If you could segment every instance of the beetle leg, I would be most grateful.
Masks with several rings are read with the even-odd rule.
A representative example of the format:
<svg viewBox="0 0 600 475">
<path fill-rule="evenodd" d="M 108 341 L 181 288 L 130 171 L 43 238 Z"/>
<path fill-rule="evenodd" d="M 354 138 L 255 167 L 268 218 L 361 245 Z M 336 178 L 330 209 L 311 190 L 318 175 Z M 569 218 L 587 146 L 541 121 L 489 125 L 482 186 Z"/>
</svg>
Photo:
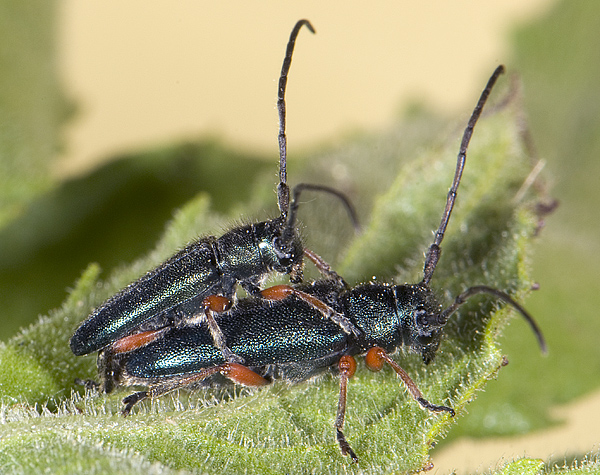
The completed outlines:
<svg viewBox="0 0 600 475">
<path fill-rule="evenodd" d="M 98 355 L 97 364 L 102 381 L 101 390 L 107 394 L 113 391 L 118 384 L 121 377 L 122 369 L 120 359 L 117 355 L 135 350 L 144 346 L 159 338 L 168 329 L 166 328 L 156 330 L 142 331 L 119 339 L 109 346 L 100 351 Z"/>
<path fill-rule="evenodd" d="M 166 330 L 166 328 L 161 329 L 145 331 L 133 334 L 122 338 L 116 341 L 111 345 L 110 350 L 112 354 L 125 353 L 142 347 L 159 338 Z"/>
<path fill-rule="evenodd" d="M 322 275 L 329 279 L 334 281 L 344 288 L 348 288 L 348 285 L 340 275 L 332 269 L 331 265 L 328 263 L 320 256 L 314 252 L 307 248 L 304 248 L 304 254 L 308 259 L 312 261 Z"/>
<path fill-rule="evenodd" d="M 239 358 L 228 349 L 225 343 L 225 338 L 214 318 L 213 314 L 227 311 L 231 306 L 231 302 L 227 297 L 216 295 L 212 295 L 205 298 L 202 303 L 202 317 L 195 319 L 199 323 L 206 321 L 215 345 L 220 350 L 227 361 L 235 360 Z M 111 352 L 115 354 L 128 352 L 144 346 L 160 337 L 169 327 L 165 327 L 160 329 L 145 331 L 126 336 L 118 340 L 111 345 Z M 188 319 L 186 323 L 187 325 L 195 323 L 193 319 Z"/>
<path fill-rule="evenodd" d="M 203 299 L 202 304 L 202 308 L 199 314 L 194 318 L 184 320 L 184 325 L 189 325 L 206 323 L 212 338 L 214 344 L 221 352 L 226 361 L 240 364 L 244 362 L 243 358 L 236 355 L 228 348 L 225 337 L 215 320 L 214 313 L 222 313 L 229 310 L 232 304 L 231 300 L 225 296 L 217 295 L 210 295 Z"/>
<path fill-rule="evenodd" d="M 245 366 L 237 363 L 225 363 L 223 364 L 205 369 L 195 374 L 152 386 L 147 390 L 134 393 L 123 399 L 124 408 L 121 412 L 123 416 L 127 416 L 135 404 L 145 399 L 159 397 L 179 388 L 186 387 L 203 380 L 217 373 L 221 374 L 235 383 L 247 386 L 264 386 L 270 382 Z"/>
<path fill-rule="evenodd" d="M 348 379 L 354 375 L 356 368 L 356 360 L 351 356 L 345 355 L 341 357 L 338 365 L 340 372 L 340 393 L 337 414 L 335 423 L 336 439 L 338 442 L 342 455 L 348 455 L 352 458 L 353 462 L 358 462 L 358 458 L 347 441 L 342 431 L 345 417 L 347 390 L 347 385 Z"/>
<path fill-rule="evenodd" d="M 433 412 L 440 412 L 444 411 L 449 413 L 452 417 L 455 415 L 455 411 L 451 408 L 446 406 L 435 405 L 426 400 L 417 386 L 407 373 L 380 347 L 372 347 L 367 353 L 365 357 L 365 361 L 368 368 L 373 371 L 380 371 L 385 363 L 389 364 L 400 377 L 411 395 L 421 406 Z"/>
<path fill-rule="evenodd" d="M 288 285 L 278 285 L 262 290 L 261 295 L 264 299 L 276 301 L 281 300 L 289 296 L 293 295 L 302 300 L 321 313 L 326 318 L 337 324 L 346 334 L 352 334 L 358 338 L 361 334 L 360 330 L 346 317 L 329 306 L 319 299 L 305 292 L 296 289 Z"/>
<path fill-rule="evenodd" d="M 122 402 L 125 406 L 121 413 L 124 416 L 128 416 L 130 412 L 134 405 L 143 400 L 149 397 L 148 391 L 139 391 L 128 396 L 123 399 Z"/>
<path fill-rule="evenodd" d="M 231 363 L 237 363 L 241 364 L 245 361 L 240 357 L 232 352 L 227 346 L 225 337 L 214 318 L 214 313 L 221 313 L 227 311 L 231 306 L 231 301 L 226 297 L 215 295 L 206 297 L 203 301 L 204 313 L 208 327 L 215 345 L 221 352 L 225 360 Z"/>
</svg>

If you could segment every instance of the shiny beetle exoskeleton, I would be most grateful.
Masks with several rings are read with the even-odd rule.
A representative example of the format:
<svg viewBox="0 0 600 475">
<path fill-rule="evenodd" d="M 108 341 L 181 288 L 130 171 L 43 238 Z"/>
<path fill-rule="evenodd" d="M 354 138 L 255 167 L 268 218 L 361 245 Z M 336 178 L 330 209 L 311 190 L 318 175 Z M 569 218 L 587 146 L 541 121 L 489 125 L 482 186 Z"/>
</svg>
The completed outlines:
<svg viewBox="0 0 600 475">
<path fill-rule="evenodd" d="M 343 433 L 346 404 L 347 385 L 356 368 L 355 356 L 364 356 L 368 368 L 377 372 L 387 363 L 401 379 L 414 399 L 427 410 L 455 415 L 452 407 L 430 403 L 404 370 L 389 355 L 399 348 L 406 347 L 420 354 L 425 363 L 431 362 L 436 354 L 444 328 L 451 315 L 474 294 L 486 294 L 515 308 L 531 326 L 543 351 L 546 347 L 543 337 L 533 318 L 505 292 L 483 285 L 469 287 L 444 309 L 429 286 L 441 255 L 441 246 L 455 201 L 466 159 L 467 150 L 473 130 L 496 80 L 505 69 L 499 65 L 489 80 L 474 110 L 463 135 L 455 173 L 438 229 L 425 257 L 423 279 L 415 284 L 396 285 L 377 283 L 368 283 L 349 288 L 338 279 L 326 279 L 304 284 L 276 286 L 262 291 L 260 295 L 238 300 L 231 308 L 215 313 L 215 320 L 232 352 L 242 358 L 245 364 L 228 361 L 214 342 L 210 332 L 203 326 L 192 325 L 174 326 L 152 329 L 122 339 L 103 351 L 99 359 L 100 371 L 106 389 L 121 386 L 147 386 L 147 390 L 136 392 L 124 399 L 123 415 L 127 415 L 135 404 L 143 399 L 157 397 L 181 387 L 198 387 L 209 384 L 220 384 L 225 379 L 247 386 L 260 386 L 279 379 L 295 383 L 332 369 L 340 376 L 340 391 L 337 415 L 334 425 L 336 439 L 343 455 L 359 460 Z M 353 327 L 355 331 L 344 331 L 341 323 L 334 319 L 337 314 Z M 329 311 L 333 318 L 322 318 Z"/>
<path fill-rule="evenodd" d="M 315 253 L 303 247 L 296 225 L 297 204 L 290 210 L 290 191 L 287 184 L 286 163 L 287 152 L 285 129 L 285 90 L 296 37 L 303 26 L 314 32 L 312 25 L 305 19 L 295 25 L 289 40 L 279 82 L 278 93 L 280 167 L 280 182 L 277 188 L 278 203 L 281 214 L 278 218 L 237 227 L 218 238 L 211 236 L 200 239 L 188 245 L 178 253 L 125 288 L 95 309 L 75 332 L 70 341 L 71 349 L 75 355 L 83 355 L 98 351 L 127 336 L 167 325 L 178 325 L 193 322 L 209 329 L 214 343 L 229 362 L 244 362 L 230 350 L 219 326 L 214 320 L 213 313 L 222 309 L 213 307 L 215 295 L 233 299 L 238 283 L 250 294 L 258 296 L 262 282 L 273 272 L 290 275 L 291 282 L 301 282 L 304 256 L 312 260 L 323 275 L 341 281 L 340 277 Z M 303 190 L 312 190 L 328 193 L 342 200 L 356 228 L 357 222 L 353 207 L 343 194 L 326 186 L 299 183 L 293 190 L 294 204 Z M 355 330 L 345 322 L 345 329 Z"/>
</svg>

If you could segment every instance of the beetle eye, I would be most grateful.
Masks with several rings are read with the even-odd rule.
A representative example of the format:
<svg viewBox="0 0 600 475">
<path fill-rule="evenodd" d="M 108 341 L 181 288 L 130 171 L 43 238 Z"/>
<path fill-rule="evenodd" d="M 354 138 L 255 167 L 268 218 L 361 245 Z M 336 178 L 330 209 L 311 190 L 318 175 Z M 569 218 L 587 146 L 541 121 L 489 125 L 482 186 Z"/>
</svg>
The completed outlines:
<svg viewBox="0 0 600 475">
<path fill-rule="evenodd" d="M 428 326 L 429 323 L 428 318 L 428 314 L 424 307 L 420 306 L 421 307 L 417 307 L 413 313 L 415 321 L 417 327 L 423 327 Z"/>
<path fill-rule="evenodd" d="M 292 265 L 294 260 L 293 254 L 289 252 L 285 252 L 280 245 L 278 237 L 275 237 L 272 242 L 274 251 L 278 259 L 279 263 L 282 267 L 287 267 Z"/>
</svg>

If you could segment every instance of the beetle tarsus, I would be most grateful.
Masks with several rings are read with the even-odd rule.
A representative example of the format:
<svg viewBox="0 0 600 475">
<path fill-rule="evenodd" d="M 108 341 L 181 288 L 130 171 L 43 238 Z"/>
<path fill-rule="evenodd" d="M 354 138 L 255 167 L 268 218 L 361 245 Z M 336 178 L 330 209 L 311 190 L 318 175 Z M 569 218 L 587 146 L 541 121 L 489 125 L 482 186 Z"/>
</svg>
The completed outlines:
<svg viewBox="0 0 600 475">
<path fill-rule="evenodd" d="M 431 403 L 421 396 L 417 401 L 421 406 L 428 410 L 432 412 L 448 412 L 453 418 L 455 415 L 455 411 L 451 408 L 446 406 L 440 405 L 436 405 Z"/>
<path fill-rule="evenodd" d="M 125 407 L 122 409 L 121 414 L 125 417 L 129 415 L 133 407 L 142 400 L 147 399 L 149 395 L 148 391 L 140 391 L 127 396 L 122 401 Z"/>
</svg>

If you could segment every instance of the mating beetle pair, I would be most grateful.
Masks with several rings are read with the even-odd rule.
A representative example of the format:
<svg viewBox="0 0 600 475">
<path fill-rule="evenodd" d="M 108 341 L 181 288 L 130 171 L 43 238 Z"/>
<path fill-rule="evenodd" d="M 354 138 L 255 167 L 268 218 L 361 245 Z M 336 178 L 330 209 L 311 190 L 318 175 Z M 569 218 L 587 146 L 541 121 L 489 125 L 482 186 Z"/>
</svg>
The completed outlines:
<svg viewBox="0 0 600 475">
<path fill-rule="evenodd" d="M 211 236 L 197 240 L 99 306 L 77 330 L 71 339 L 70 345 L 74 355 L 82 355 L 101 350 L 122 338 L 134 333 L 152 328 L 190 323 L 191 320 L 205 322 L 210 330 L 214 343 L 228 361 L 240 361 L 227 346 L 221 330 L 213 318 L 213 312 L 227 309 L 239 283 L 249 294 L 258 294 L 261 284 L 271 272 L 289 274 L 292 282 L 300 282 L 302 278 L 303 258 L 308 257 L 327 278 L 340 279 L 315 252 L 303 248 L 296 225 L 298 202 L 301 192 L 305 190 L 321 191 L 339 198 L 349 213 L 354 225 L 358 227 L 354 209 L 346 197 L 338 191 L 326 186 L 310 184 L 299 184 L 294 188 L 291 206 L 287 181 L 286 165 L 287 153 L 285 129 L 285 90 L 296 37 L 304 24 L 314 32 L 309 22 L 304 20 L 297 23 L 290 37 L 280 78 L 278 92 L 280 167 L 279 171 L 280 181 L 277 190 L 281 217 L 235 228 L 218 238 Z M 211 298 L 222 295 L 225 299 Z"/>
<path fill-rule="evenodd" d="M 421 354 L 425 364 L 434 359 L 447 319 L 470 297 L 479 293 L 486 293 L 515 307 L 531 325 L 543 350 L 545 345 L 542 335 L 530 315 L 506 293 L 486 286 L 472 286 L 462 293 L 445 309 L 438 303 L 429 285 L 440 258 L 442 240 L 451 215 L 465 162 L 467 149 L 473 130 L 485 103 L 503 67 L 499 67 L 490 78 L 467 125 L 458 156 L 456 171 L 434 241 L 427 251 L 422 282 L 411 285 L 364 284 L 351 288 L 323 263 L 320 267 L 327 278 L 310 283 L 279 286 L 259 291 L 257 295 L 237 301 L 230 308 L 228 298 L 219 309 L 219 299 L 211 292 L 224 284 L 219 280 L 206 279 L 213 287 L 205 293 L 169 307 L 169 299 L 157 302 L 144 299 L 145 286 L 141 285 L 135 310 L 150 308 L 144 318 L 132 323 L 131 313 L 120 313 L 119 299 L 127 293 L 127 289 L 99 308 L 111 308 L 111 317 L 99 317 L 98 310 L 78 329 L 70 343 L 75 353 L 83 354 L 100 349 L 99 366 L 106 392 L 117 386 L 144 385 L 150 389 L 135 393 L 124 399 L 124 415 L 139 401 L 148 397 L 157 397 L 177 388 L 220 384 L 223 376 L 234 382 L 250 386 L 260 386 L 275 380 L 298 382 L 332 369 L 340 375 L 340 394 L 335 425 L 336 438 L 343 454 L 358 460 L 343 433 L 348 380 L 355 372 L 354 356 L 365 355 L 368 368 L 378 371 L 387 362 L 405 383 L 411 394 L 422 406 L 432 411 L 454 413 L 453 408 L 428 402 L 407 374 L 389 355 L 403 345 Z M 87 346 L 87 338 L 98 340 L 88 329 L 95 325 L 103 330 L 119 328 L 99 342 Z M 286 57 L 291 59 L 291 50 L 298 31 L 305 22 L 299 22 L 292 33 Z M 244 285 L 266 272 L 254 274 L 250 271 L 237 280 Z M 179 253 L 156 270 L 162 271 L 179 262 Z M 282 219 L 287 212 L 280 186 L 279 194 Z M 289 222 L 295 214 L 297 203 L 295 198 L 289 208 Z M 280 132 L 280 145 L 285 155 L 285 134 Z M 231 257 L 244 257 L 237 249 L 232 249 Z M 207 316 L 197 320 L 198 307 Z M 283 226 L 282 236 L 294 228 Z M 280 82 L 280 100 L 286 84 Z M 175 300 L 182 294 L 170 292 L 167 296 L 176 295 Z M 219 291 L 225 298 L 233 295 Z M 285 111 L 280 105 L 280 118 Z M 135 288 L 141 280 L 127 288 Z"/>
</svg>

